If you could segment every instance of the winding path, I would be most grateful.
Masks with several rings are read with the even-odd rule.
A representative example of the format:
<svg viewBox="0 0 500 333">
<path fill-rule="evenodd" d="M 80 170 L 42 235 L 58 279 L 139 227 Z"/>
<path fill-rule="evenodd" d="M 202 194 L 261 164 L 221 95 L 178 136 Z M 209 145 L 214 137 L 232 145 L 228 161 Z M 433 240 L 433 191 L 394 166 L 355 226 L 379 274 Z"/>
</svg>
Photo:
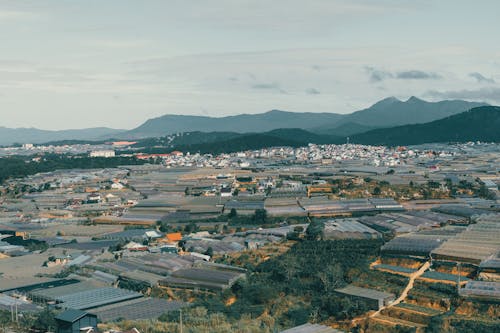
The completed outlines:
<svg viewBox="0 0 500 333">
<path fill-rule="evenodd" d="M 409 277 L 409 281 L 407 285 L 399 297 L 388 305 L 383 307 L 377 311 L 370 315 L 370 317 L 374 317 L 378 315 L 385 309 L 389 308 L 398 304 L 405 300 L 409 292 L 413 287 L 415 279 L 421 276 L 431 265 L 430 261 L 427 261 L 415 272 L 410 275 Z"/>
</svg>

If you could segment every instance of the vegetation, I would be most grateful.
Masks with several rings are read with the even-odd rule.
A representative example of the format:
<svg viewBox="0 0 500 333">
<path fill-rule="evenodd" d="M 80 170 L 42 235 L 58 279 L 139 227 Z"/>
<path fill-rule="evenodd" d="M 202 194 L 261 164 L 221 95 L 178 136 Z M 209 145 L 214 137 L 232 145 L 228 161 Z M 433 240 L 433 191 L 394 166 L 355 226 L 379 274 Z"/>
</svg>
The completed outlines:
<svg viewBox="0 0 500 333">
<path fill-rule="evenodd" d="M 47 250 L 49 246 L 46 242 L 33 239 L 29 239 L 25 240 L 22 237 L 18 236 L 13 236 L 5 238 L 2 240 L 12 245 L 16 245 L 25 247 L 30 251 L 43 251 Z"/>
<path fill-rule="evenodd" d="M 33 157 L 14 157 L 0 158 L 0 184 L 11 178 L 17 178 L 35 174 L 41 172 L 48 172 L 60 169 L 82 169 L 105 168 L 116 167 L 122 165 L 130 165 L 143 164 L 146 162 L 130 157 L 95 158 L 84 156 L 76 156 L 52 154 L 40 156 L 40 160 L 34 160 Z"/>
<path fill-rule="evenodd" d="M 56 329 L 55 312 L 48 309 L 45 309 L 37 313 L 24 313 L 18 317 L 17 321 L 12 322 L 12 316 L 10 311 L 0 310 L 0 326 L 3 330 L 1 332 L 52 332 Z M 13 329 L 13 331 L 9 330 L 5 330 L 5 327 L 9 327 Z"/>
<path fill-rule="evenodd" d="M 355 281 L 360 272 L 369 271 L 368 267 L 370 259 L 377 255 L 381 242 L 377 240 L 371 240 L 364 242 L 347 240 L 335 241 L 313 241 L 306 240 L 297 243 L 286 253 L 263 262 L 253 269 L 246 281 L 239 281 L 230 290 L 215 297 L 207 297 L 198 303 L 214 312 L 223 312 L 230 318 L 237 320 L 244 314 L 250 314 L 254 319 L 265 313 L 273 317 L 282 326 L 298 325 L 310 320 L 321 321 L 332 317 L 338 319 L 347 319 L 367 311 L 367 305 L 361 301 L 356 301 L 337 295 L 333 290 Z M 230 298 L 236 300 L 229 306 L 225 305 Z"/>
<path fill-rule="evenodd" d="M 146 153 L 168 153 L 175 150 L 195 152 L 216 154 L 258 149 L 275 146 L 288 146 L 295 147 L 304 146 L 310 143 L 325 144 L 343 143 L 344 139 L 340 137 L 329 135 L 320 135 L 309 132 L 304 129 L 278 129 L 263 133 L 210 132 L 206 133 L 200 132 L 188 132 L 180 136 L 174 137 L 171 141 L 166 137 L 154 139 L 147 139 L 141 140 L 134 145 L 134 150 L 122 151 L 122 153 L 128 153 L 140 151 Z"/>
<path fill-rule="evenodd" d="M 442 119 L 433 121 L 428 123 L 408 125 L 373 130 L 363 133 L 351 136 L 351 141 L 357 143 L 388 145 L 392 146 L 403 145 L 419 144 L 435 142 L 466 142 L 471 141 L 500 142 L 500 133 L 497 128 L 500 128 L 500 107 L 491 106 L 476 107 L 469 111 L 458 114 Z"/>
</svg>

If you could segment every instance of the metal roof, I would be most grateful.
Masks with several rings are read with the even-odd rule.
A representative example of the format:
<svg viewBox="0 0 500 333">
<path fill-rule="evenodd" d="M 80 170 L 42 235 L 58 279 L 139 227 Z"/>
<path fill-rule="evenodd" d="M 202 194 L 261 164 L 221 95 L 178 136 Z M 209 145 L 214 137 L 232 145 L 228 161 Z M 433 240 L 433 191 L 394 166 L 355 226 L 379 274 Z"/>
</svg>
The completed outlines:
<svg viewBox="0 0 500 333">
<path fill-rule="evenodd" d="M 84 281 L 86 282 L 81 282 L 49 288 L 45 287 L 34 291 L 30 293 L 31 297 L 38 298 L 42 298 L 48 300 L 55 300 L 59 298 L 79 292 L 84 291 L 89 291 L 97 289 L 103 286 L 102 285 L 94 282 L 88 281 Z"/>
<path fill-rule="evenodd" d="M 336 292 L 349 295 L 355 296 L 372 299 L 381 300 L 379 299 L 386 300 L 384 299 L 395 297 L 395 295 L 391 293 L 383 292 L 371 289 L 359 287 L 353 285 L 349 285 L 343 288 L 335 289 Z"/>
<path fill-rule="evenodd" d="M 14 307 L 20 312 L 33 312 L 41 310 L 38 306 L 32 303 L 25 301 L 21 299 L 15 298 L 4 294 L 0 294 L 0 310 L 11 311 L 13 306 Z"/>
<path fill-rule="evenodd" d="M 297 326 L 280 332 L 283 333 L 340 333 L 343 332 L 328 326 L 317 324 L 313 324 L 308 323 L 298 326 Z"/>
<path fill-rule="evenodd" d="M 175 301 L 168 301 L 164 299 L 152 298 L 142 298 L 101 307 L 93 309 L 91 312 L 97 315 L 102 322 L 107 322 L 119 320 L 121 318 L 126 318 L 129 320 L 134 320 L 155 319 L 167 312 L 174 311 L 186 306 L 186 303 Z"/>
<path fill-rule="evenodd" d="M 63 296 L 57 298 L 57 300 L 63 303 L 62 305 L 66 308 L 80 309 L 81 310 L 94 308 L 96 307 L 142 297 L 142 294 L 122 289 L 110 287 L 106 287 L 97 289 L 79 292 Z"/>
<path fill-rule="evenodd" d="M 76 309 L 69 309 L 65 311 L 56 316 L 55 319 L 58 320 L 72 323 L 87 315 L 96 316 L 80 310 Z"/>
<path fill-rule="evenodd" d="M 356 232 L 361 233 L 378 234 L 378 232 L 371 228 L 364 225 L 353 219 L 338 219 L 336 220 L 330 220 L 326 222 L 324 230 L 325 234 L 331 232 Z"/>
</svg>

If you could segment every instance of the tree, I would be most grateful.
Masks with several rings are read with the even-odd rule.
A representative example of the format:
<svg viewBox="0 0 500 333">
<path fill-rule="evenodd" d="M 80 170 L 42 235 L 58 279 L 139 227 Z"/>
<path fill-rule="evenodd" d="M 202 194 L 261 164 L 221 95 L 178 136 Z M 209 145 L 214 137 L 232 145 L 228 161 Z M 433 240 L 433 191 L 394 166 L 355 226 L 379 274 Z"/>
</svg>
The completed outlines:
<svg viewBox="0 0 500 333">
<path fill-rule="evenodd" d="M 491 191 L 483 184 L 481 184 L 479 189 L 478 191 L 478 195 L 479 197 L 491 200 L 495 200 L 496 198 L 495 194 Z"/>
<path fill-rule="evenodd" d="M 427 182 L 429 188 L 431 188 L 436 189 L 440 187 L 440 183 L 435 181 L 429 180 L 428 183 Z"/>
<path fill-rule="evenodd" d="M 212 257 L 213 257 L 214 251 L 213 253 L 213 249 L 212 247 L 208 247 L 204 254 L 209 256 Z"/>
<path fill-rule="evenodd" d="M 381 194 L 381 190 L 380 187 L 375 187 L 373 190 L 372 194 L 375 195 L 379 195 Z"/>
<path fill-rule="evenodd" d="M 304 230 L 305 229 L 301 226 L 295 226 L 293 230 L 295 231 L 293 232 L 302 233 Z"/>
<path fill-rule="evenodd" d="M 231 208 L 230 213 L 228 215 L 229 218 L 231 219 L 236 217 L 237 216 L 237 212 L 235 208 Z"/>
<path fill-rule="evenodd" d="M 309 225 L 306 230 L 306 238 L 309 240 L 316 240 L 320 238 L 321 238 L 323 231 L 324 227 L 324 223 L 320 221 L 312 221 Z"/>
<path fill-rule="evenodd" d="M 263 224 L 266 222 L 267 218 L 267 211 L 264 209 L 256 209 L 253 218 L 254 222 L 258 223 L 259 224 Z"/>
<path fill-rule="evenodd" d="M 55 315 L 52 311 L 47 308 L 39 313 L 38 314 L 33 324 L 33 328 L 38 330 L 47 331 L 52 331 L 56 326 Z"/>
<path fill-rule="evenodd" d="M 269 186 L 265 189 L 265 193 L 267 197 L 268 196 L 270 195 L 272 191 L 272 187 L 270 186 Z"/>
</svg>

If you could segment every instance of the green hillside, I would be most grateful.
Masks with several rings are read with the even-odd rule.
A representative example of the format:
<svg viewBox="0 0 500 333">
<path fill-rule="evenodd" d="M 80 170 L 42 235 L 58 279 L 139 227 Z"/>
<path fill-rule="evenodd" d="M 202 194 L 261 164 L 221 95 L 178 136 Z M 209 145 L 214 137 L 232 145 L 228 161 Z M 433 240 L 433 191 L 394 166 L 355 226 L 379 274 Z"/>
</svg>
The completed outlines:
<svg viewBox="0 0 500 333">
<path fill-rule="evenodd" d="M 376 145 L 404 145 L 419 144 L 437 142 L 466 142 L 471 141 L 500 142 L 500 107 L 492 106 L 476 107 L 465 112 L 438 120 L 422 124 L 407 125 L 373 130 L 363 133 L 351 136 L 351 142 L 356 143 Z"/>
</svg>

